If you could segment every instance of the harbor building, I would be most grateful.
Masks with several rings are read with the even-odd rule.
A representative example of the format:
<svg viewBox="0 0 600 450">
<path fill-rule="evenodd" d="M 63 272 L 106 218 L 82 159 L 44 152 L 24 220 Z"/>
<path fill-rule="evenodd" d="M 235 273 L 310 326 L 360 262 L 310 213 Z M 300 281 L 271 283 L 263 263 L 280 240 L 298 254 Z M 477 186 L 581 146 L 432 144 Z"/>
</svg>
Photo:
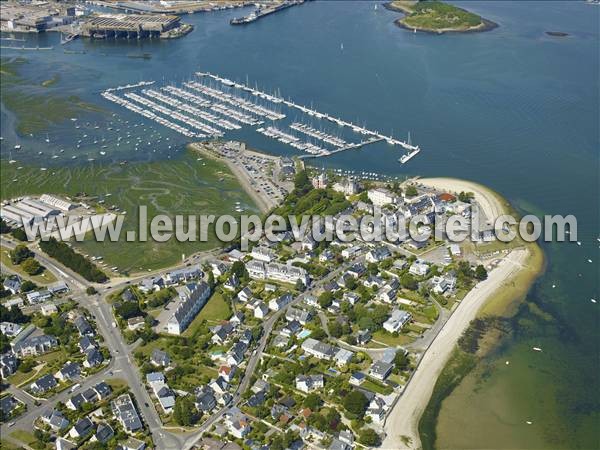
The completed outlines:
<svg viewBox="0 0 600 450">
<path fill-rule="evenodd" d="M 100 39 L 107 38 L 125 38 L 129 39 L 152 38 L 157 38 L 166 37 L 169 32 L 180 29 L 182 25 L 179 17 L 174 15 L 124 14 L 98 14 L 92 16 L 82 24 L 82 35 L 87 37 Z"/>
</svg>

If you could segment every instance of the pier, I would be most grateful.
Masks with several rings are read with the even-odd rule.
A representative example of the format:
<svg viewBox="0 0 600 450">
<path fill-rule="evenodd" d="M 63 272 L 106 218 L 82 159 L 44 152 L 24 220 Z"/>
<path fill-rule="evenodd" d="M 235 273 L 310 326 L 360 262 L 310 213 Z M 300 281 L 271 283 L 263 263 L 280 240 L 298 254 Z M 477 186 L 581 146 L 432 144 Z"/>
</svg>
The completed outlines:
<svg viewBox="0 0 600 450">
<path fill-rule="evenodd" d="M 304 3 L 304 0 L 284 0 L 282 3 L 275 6 L 261 7 L 258 8 L 248 15 L 244 17 L 231 19 L 230 22 L 231 25 L 242 25 L 251 23 L 257 20 L 266 16 L 293 6 L 299 5 Z"/>
<path fill-rule="evenodd" d="M 303 155 L 299 156 L 300 159 L 315 158 L 334 155 L 335 154 L 346 151 L 356 149 L 378 142 L 385 140 L 380 137 L 372 137 L 366 140 L 356 143 L 352 143 L 340 148 L 333 150 L 326 152 L 328 153 L 316 154 L 311 154 Z"/>
<path fill-rule="evenodd" d="M 329 156 L 342 152 L 360 148 L 379 142 L 385 141 L 388 145 L 401 147 L 403 154 L 399 160 L 403 165 L 421 152 L 419 146 L 410 144 L 410 133 L 406 142 L 317 110 L 283 99 L 279 93 L 269 94 L 241 83 L 206 72 L 196 72 L 195 78 L 180 84 L 149 88 L 153 81 L 146 81 L 107 89 L 102 94 L 104 98 L 188 137 L 217 138 L 224 136 L 227 132 L 251 126 L 255 132 L 304 153 L 300 158 L 313 158 Z M 292 109 L 301 111 L 303 117 L 292 121 L 289 117 Z M 316 120 L 321 121 L 319 125 L 312 126 Z"/>
</svg>

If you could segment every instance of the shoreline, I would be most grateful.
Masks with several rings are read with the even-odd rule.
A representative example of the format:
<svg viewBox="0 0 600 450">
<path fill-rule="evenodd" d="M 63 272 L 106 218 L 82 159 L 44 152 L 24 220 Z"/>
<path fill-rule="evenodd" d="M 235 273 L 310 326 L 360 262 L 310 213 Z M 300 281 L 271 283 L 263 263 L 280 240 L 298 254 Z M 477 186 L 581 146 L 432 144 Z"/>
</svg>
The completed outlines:
<svg viewBox="0 0 600 450">
<path fill-rule="evenodd" d="M 191 150 L 199 153 L 214 160 L 224 163 L 236 178 L 240 185 L 253 201 L 261 213 L 265 213 L 272 209 L 271 208 L 266 200 L 253 189 L 248 178 L 240 168 L 231 161 L 225 158 L 222 158 L 206 150 L 201 143 L 191 143 L 187 145 Z M 255 153 L 265 157 L 271 156 L 250 150 L 246 150 L 247 153 Z"/>
<path fill-rule="evenodd" d="M 413 12 L 407 8 L 403 8 L 393 4 L 393 1 L 383 3 L 384 8 L 390 11 L 397 12 L 404 14 L 404 17 L 394 20 L 394 24 L 398 27 L 410 31 L 415 31 L 429 34 L 438 35 L 452 33 L 450 34 L 470 33 L 487 32 L 499 27 L 499 24 L 480 16 L 482 23 L 477 26 L 464 29 L 446 28 L 436 29 L 421 27 L 416 27 L 405 24 L 403 20 Z"/>
<path fill-rule="evenodd" d="M 530 261 L 538 262 L 537 254 L 542 252 L 537 245 L 512 249 L 489 274 L 487 279 L 477 284 L 463 299 L 423 355 L 403 392 L 386 419 L 384 427 L 386 435 L 380 447 L 384 449 L 413 449 L 422 448 L 419 430 L 420 420 L 429 404 L 437 382 L 443 371 L 451 361 L 458 341 L 473 319 L 490 314 L 490 305 L 508 310 L 525 296 L 511 291 L 508 299 L 499 302 L 497 296 L 511 290 L 517 279 L 525 274 L 532 284 L 542 270 L 537 266 L 529 267 Z M 421 184 L 451 192 L 471 191 L 484 211 L 503 214 L 511 207 L 499 194 L 477 183 L 451 178 L 432 178 L 416 180 Z M 525 294 L 529 289 L 530 283 L 524 288 Z"/>
</svg>

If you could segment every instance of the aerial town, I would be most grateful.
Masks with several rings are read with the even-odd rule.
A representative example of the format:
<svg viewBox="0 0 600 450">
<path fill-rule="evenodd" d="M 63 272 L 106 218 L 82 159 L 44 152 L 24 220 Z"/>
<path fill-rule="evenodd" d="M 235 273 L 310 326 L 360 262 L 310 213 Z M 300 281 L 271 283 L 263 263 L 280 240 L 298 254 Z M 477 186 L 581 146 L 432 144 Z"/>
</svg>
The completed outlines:
<svg viewBox="0 0 600 450">
<path fill-rule="evenodd" d="M 409 382 L 422 355 L 466 294 L 494 267 L 502 252 L 463 247 L 450 242 L 416 242 L 406 234 L 391 242 L 317 242 L 309 235 L 297 242 L 290 231 L 281 232 L 274 243 L 264 237 L 245 253 L 234 247 L 216 253 L 191 255 L 183 265 L 141 277 L 119 278 L 111 284 L 89 281 L 84 271 L 55 255 L 45 242 L 27 247 L 14 238 L 18 219 L 32 222 L 79 209 L 83 206 L 45 193 L 40 199 L 26 198 L 2 206 L 4 225 L 15 228 L 1 239 L 8 273 L 2 279 L 3 310 L 1 371 L 8 387 L 2 398 L 2 420 L 7 428 L 25 433 L 33 429 L 32 441 L 56 442 L 56 448 L 95 448 L 99 444 L 126 449 L 157 448 L 309 448 L 343 450 L 375 445 L 383 439 L 385 418 Z M 445 192 L 412 181 L 400 185 L 342 176 L 333 171 L 305 170 L 299 160 L 276 163 L 277 173 L 295 195 L 317 198 L 337 216 L 350 213 L 360 216 L 382 207 L 385 226 L 393 226 L 397 218 L 423 214 L 431 220 L 454 213 L 468 218 L 475 201 L 471 195 Z M 255 172 L 248 164 L 261 162 L 239 142 L 227 142 L 220 147 L 210 143 L 197 147 Z M 280 208 L 288 208 L 287 196 L 273 185 L 261 194 Z M 488 243 L 486 223 L 480 232 L 482 246 Z M 256 187 L 257 179 L 247 178 Z"/>
<path fill-rule="evenodd" d="M 291 450 L 600 449 L 600 400 L 598 307 L 600 95 L 600 0 L 532 2 L 425 0 L 314 1 L 306 0 L 0 0 L 0 450 Z"/>
</svg>

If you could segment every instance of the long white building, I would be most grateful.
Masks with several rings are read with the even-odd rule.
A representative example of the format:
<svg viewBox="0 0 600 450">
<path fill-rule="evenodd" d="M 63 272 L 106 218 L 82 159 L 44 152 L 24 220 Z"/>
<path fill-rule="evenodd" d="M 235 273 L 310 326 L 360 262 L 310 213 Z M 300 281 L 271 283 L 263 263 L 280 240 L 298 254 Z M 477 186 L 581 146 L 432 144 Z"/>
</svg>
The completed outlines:
<svg viewBox="0 0 600 450">
<path fill-rule="evenodd" d="M 170 334 L 180 335 L 190 324 L 206 303 L 211 294 L 210 287 L 207 283 L 203 281 L 199 283 L 189 283 L 177 289 L 181 301 L 173 315 L 169 320 L 167 324 L 167 332 Z"/>
</svg>

